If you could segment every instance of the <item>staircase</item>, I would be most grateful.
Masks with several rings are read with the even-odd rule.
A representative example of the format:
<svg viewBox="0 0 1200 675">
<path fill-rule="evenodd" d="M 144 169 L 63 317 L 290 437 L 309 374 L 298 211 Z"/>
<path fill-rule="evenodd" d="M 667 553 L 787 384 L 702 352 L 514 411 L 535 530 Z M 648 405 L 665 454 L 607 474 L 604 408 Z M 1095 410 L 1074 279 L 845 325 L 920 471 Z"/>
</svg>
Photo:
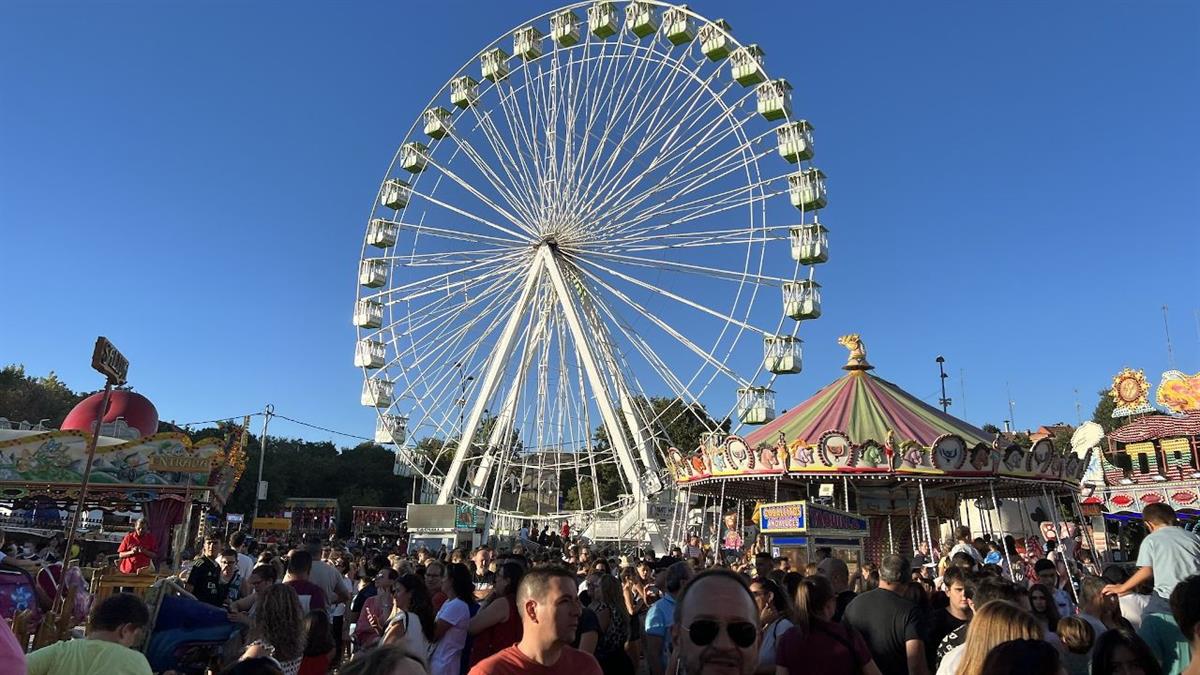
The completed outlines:
<svg viewBox="0 0 1200 675">
<path fill-rule="evenodd" d="M 663 491 L 646 500 L 639 502 L 628 501 L 621 504 L 618 508 L 624 511 L 620 516 L 605 515 L 596 517 L 583 532 L 583 536 L 594 542 L 628 542 L 638 545 L 649 545 L 657 555 L 665 555 L 669 547 L 667 531 L 670 516 L 672 491 Z"/>
</svg>

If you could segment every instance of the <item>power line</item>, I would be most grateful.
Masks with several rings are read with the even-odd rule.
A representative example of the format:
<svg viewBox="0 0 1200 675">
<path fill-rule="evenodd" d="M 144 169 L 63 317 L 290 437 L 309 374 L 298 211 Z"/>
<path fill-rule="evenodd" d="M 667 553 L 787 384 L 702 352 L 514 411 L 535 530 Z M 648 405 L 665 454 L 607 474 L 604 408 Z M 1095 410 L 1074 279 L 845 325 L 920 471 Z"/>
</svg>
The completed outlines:
<svg viewBox="0 0 1200 675">
<path fill-rule="evenodd" d="M 369 438 L 353 434 L 342 432 L 328 428 L 287 417 L 277 413 L 272 416 L 285 420 L 307 427 L 342 436 L 371 442 L 375 442 L 373 438 Z"/>
<path fill-rule="evenodd" d="M 251 413 L 244 415 L 239 415 L 209 420 L 193 422 L 189 422 L 180 424 L 172 422 L 172 424 L 176 424 L 176 426 L 185 427 L 204 424 L 208 424 L 231 421 L 248 417 L 262 416 L 264 413 L 260 411 L 258 412 Z"/>
<path fill-rule="evenodd" d="M 310 428 L 337 435 L 360 440 L 374 442 L 374 439 L 340 431 L 288 417 L 274 412 L 271 416 Z M 263 416 L 264 412 L 260 411 L 244 415 L 239 415 L 203 421 L 191 422 L 176 425 L 182 427 L 187 427 L 196 425 L 217 423 L 242 419 L 249 417 Z"/>
</svg>

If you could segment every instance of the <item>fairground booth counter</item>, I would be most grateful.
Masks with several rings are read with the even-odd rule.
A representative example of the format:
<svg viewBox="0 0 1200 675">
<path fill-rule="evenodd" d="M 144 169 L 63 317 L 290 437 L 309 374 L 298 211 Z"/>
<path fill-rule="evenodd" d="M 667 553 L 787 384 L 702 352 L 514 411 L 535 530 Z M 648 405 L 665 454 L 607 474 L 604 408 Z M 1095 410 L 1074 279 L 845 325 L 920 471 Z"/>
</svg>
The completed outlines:
<svg viewBox="0 0 1200 675">
<path fill-rule="evenodd" d="M 828 549 L 831 555 L 846 562 L 852 573 L 862 564 L 863 539 L 868 535 L 868 520 L 854 514 L 802 501 L 763 504 L 757 510 L 757 522 L 761 536 L 765 538 L 765 545 L 774 558 L 784 557 L 789 560 L 792 569 L 802 569 L 807 563 L 816 559 L 818 549 Z"/>
<path fill-rule="evenodd" d="M 839 341 L 850 350 L 845 375 L 777 418 L 772 409 L 753 411 L 748 417 L 765 424 L 749 435 L 710 435 L 691 453 L 669 450 L 670 469 L 688 504 L 706 514 L 719 509 L 725 522 L 718 535 L 722 549 L 741 538 L 746 549 L 762 550 L 766 545 L 751 514 L 757 505 L 802 501 L 811 515 L 818 499 L 840 510 L 827 512 L 854 526 L 829 528 L 837 534 L 821 534 L 832 539 L 861 540 L 864 558 L 877 561 L 889 551 L 912 552 L 918 542 L 940 543 L 952 525 L 968 524 L 976 535 L 1003 535 L 987 521 L 959 508 L 966 499 L 995 510 L 1006 500 L 1028 497 L 1061 502 L 1062 509 L 1047 509 L 1055 513 L 1077 513 L 1079 485 L 1092 451 L 1056 447 L 1048 437 L 1027 449 L 990 437 L 980 429 L 928 405 L 892 383 L 871 374 L 862 340 L 853 334 Z M 677 542 L 687 535 L 709 536 L 710 531 L 697 532 L 692 520 L 676 517 L 672 535 Z M 793 534 L 806 542 L 795 550 L 812 549 L 811 534 Z M 805 527 L 815 527 L 810 514 Z"/>
</svg>

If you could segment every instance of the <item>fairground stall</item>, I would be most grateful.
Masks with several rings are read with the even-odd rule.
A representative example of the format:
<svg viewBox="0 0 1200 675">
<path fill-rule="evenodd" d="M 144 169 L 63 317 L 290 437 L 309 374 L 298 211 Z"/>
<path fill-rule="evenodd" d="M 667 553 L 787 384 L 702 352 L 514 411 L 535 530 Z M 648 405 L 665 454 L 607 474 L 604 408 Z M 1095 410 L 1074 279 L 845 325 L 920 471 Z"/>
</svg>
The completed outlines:
<svg viewBox="0 0 1200 675">
<path fill-rule="evenodd" d="M 291 519 L 292 523 L 291 531 L 295 534 L 317 536 L 324 538 L 336 532 L 338 515 L 338 502 L 336 498 L 293 498 L 285 500 L 283 516 Z"/>
<path fill-rule="evenodd" d="M 816 552 L 826 548 L 830 555 L 845 561 L 852 573 L 861 565 L 864 538 L 868 535 L 868 520 L 855 514 L 801 501 L 763 504 L 756 509 L 756 522 L 765 547 L 774 558 L 788 558 L 792 569 L 802 569 L 809 562 L 817 559 Z"/>
<path fill-rule="evenodd" d="M 1169 371 L 1163 374 L 1154 399 L 1158 407 L 1151 406 L 1149 399 L 1150 385 L 1142 371 L 1127 368 L 1115 375 L 1110 395 L 1115 400 L 1114 417 L 1129 418 L 1128 422 L 1107 435 L 1104 450 L 1099 459 L 1102 485 L 1086 486 L 1083 504 L 1092 519 L 1098 549 L 1103 561 L 1120 562 L 1128 561 L 1137 544 L 1146 533 L 1140 512 L 1147 504 L 1164 503 L 1172 507 L 1186 527 L 1194 527 L 1200 516 L 1200 373 L 1188 376 L 1179 371 Z"/>
<path fill-rule="evenodd" d="M 19 533 L 22 526 L 64 533 L 76 508 L 84 510 L 73 548 L 65 554 L 70 565 L 94 563 L 97 551 L 105 554 L 130 528 L 128 516 L 144 516 L 149 531 L 159 542 L 155 558 L 160 575 L 178 568 L 178 559 L 194 523 L 199 523 L 209 508 L 221 508 L 244 469 L 244 427 L 229 426 L 221 436 L 192 443 L 187 434 L 158 432 L 158 414 L 148 399 L 131 391 L 113 391 L 107 414 L 102 418 L 86 494 L 80 503 L 80 491 L 87 459 L 87 448 L 98 411 L 99 393 L 84 400 L 66 417 L 61 429 L 46 430 L 0 420 L 0 511 L 6 516 L 2 525 L 15 524 Z M 101 595 L 117 587 L 145 589 L 153 582 L 154 574 L 145 579 L 119 573 L 114 567 L 82 568 L 91 575 L 91 592 Z M 31 610 L 35 620 L 41 609 L 19 579 L 0 588 L 0 605 L 8 615 Z M 120 525 L 104 516 L 123 513 Z"/>
<path fill-rule="evenodd" d="M 353 535 L 356 539 L 367 537 L 395 540 L 407 536 L 407 507 L 359 506 L 353 506 L 352 511 L 352 519 Z"/>
<path fill-rule="evenodd" d="M 1066 509 L 1079 508 L 1075 496 L 1091 453 L 1055 447 L 1050 439 L 1041 439 L 1029 449 L 1008 445 L 966 422 L 931 407 L 894 384 L 872 374 L 863 342 L 856 334 L 839 340 L 850 352 L 845 375 L 779 417 L 759 399 L 741 410 L 743 421 L 763 422 L 761 427 L 747 435 L 709 436 L 690 454 L 670 449 L 670 469 L 686 503 L 707 511 L 715 503 L 725 514 L 722 533 L 702 533 L 722 538 L 721 547 L 740 540 L 746 550 L 762 550 L 768 544 L 748 514 L 755 504 L 804 501 L 810 506 L 820 501 L 851 517 L 865 519 L 864 557 L 876 561 L 889 551 L 912 552 L 920 542 L 939 549 L 939 525 L 968 524 L 974 532 L 1002 537 L 985 522 L 961 523 L 958 502 L 969 498 L 995 508 L 1005 499 L 1026 497 L 1044 499 L 1049 513 L 1061 512 L 1050 505 L 1067 498 Z M 689 519 L 675 518 L 673 540 L 695 532 L 683 532 Z"/>
</svg>

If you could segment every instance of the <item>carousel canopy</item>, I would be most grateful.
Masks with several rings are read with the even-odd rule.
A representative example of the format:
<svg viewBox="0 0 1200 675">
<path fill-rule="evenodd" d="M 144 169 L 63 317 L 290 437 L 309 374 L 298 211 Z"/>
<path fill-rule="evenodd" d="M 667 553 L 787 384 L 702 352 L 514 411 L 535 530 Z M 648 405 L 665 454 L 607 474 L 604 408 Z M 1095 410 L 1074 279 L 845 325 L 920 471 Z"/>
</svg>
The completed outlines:
<svg viewBox="0 0 1200 675">
<path fill-rule="evenodd" d="M 981 429 L 934 408 L 892 383 L 870 374 L 866 369 L 855 369 L 822 389 L 816 394 L 766 425 L 747 436 L 746 441 L 752 448 L 763 442 L 775 443 L 781 432 L 789 443 L 799 439 L 813 444 L 826 431 L 837 430 L 846 433 L 853 444 L 873 440 L 884 443 L 892 430 L 897 442 L 912 440 L 927 448 L 943 435 L 954 434 L 962 437 L 968 447 L 978 444 L 990 444 L 992 440 Z"/>
</svg>

